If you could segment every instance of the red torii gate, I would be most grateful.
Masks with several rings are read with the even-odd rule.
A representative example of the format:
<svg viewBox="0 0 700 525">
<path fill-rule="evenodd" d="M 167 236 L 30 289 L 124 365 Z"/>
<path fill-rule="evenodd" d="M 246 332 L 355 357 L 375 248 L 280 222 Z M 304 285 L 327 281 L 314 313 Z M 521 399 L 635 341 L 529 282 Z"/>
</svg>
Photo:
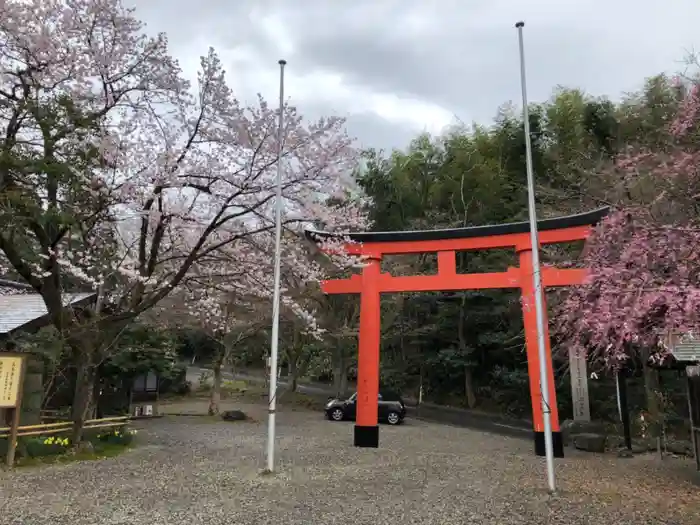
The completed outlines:
<svg viewBox="0 0 700 525">
<path fill-rule="evenodd" d="M 532 274 L 532 253 L 528 221 L 506 224 L 436 230 L 393 232 L 366 232 L 350 234 L 351 243 L 346 244 L 347 252 L 367 256 L 367 263 L 360 275 L 356 274 L 347 279 L 328 280 L 322 283 L 322 290 L 328 294 L 361 294 L 359 340 L 357 399 L 357 415 L 354 430 L 354 446 L 378 448 L 379 435 L 378 414 L 380 331 L 380 294 L 391 292 L 426 291 L 450 291 L 476 289 L 521 288 L 534 431 L 535 453 L 541 456 L 545 455 L 544 422 L 541 402 L 537 331 Z M 539 241 L 541 245 L 586 240 L 592 229 L 609 211 L 607 207 L 580 214 L 538 221 Z M 465 274 L 457 274 L 456 251 L 489 249 L 513 247 L 519 257 L 519 267 L 510 267 L 504 272 Z M 383 255 L 437 252 L 438 270 L 437 275 L 397 276 L 381 272 L 380 263 Z M 586 269 L 561 269 L 545 266 L 541 269 L 542 287 L 563 286 L 582 284 L 586 274 Z M 561 439 L 551 356 L 546 364 L 550 396 L 553 446 L 555 457 L 563 457 L 563 443 Z M 307 230 L 307 237 L 312 239 L 335 237 L 333 233 Z M 549 354 L 549 331 L 545 335 Z"/>
</svg>

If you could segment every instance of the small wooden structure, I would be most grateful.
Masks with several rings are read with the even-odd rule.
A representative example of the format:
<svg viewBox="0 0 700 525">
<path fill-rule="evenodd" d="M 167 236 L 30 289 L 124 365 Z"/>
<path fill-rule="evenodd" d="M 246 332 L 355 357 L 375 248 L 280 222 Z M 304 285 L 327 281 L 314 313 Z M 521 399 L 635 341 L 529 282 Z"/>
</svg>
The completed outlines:
<svg viewBox="0 0 700 525">
<path fill-rule="evenodd" d="M 43 297 L 28 284 L 0 278 L 0 355 L 8 355 L 15 350 L 13 338 L 24 333 L 33 333 L 52 324 Z M 53 398 L 57 401 L 63 397 L 68 399 L 67 405 L 72 401 L 73 385 L 67 381 L 50 381 L 50 392 L 44 392 L 44 378 L 46 371 L 42 358 L 26 354 L 23 389 L 22 410 L 22 424 L 40 422 L 40 414 L 44 400 Z M 96 292 L 82 292 L 76 291 L 62 294 L 63 306 L 79 311 L 91 308 L 97 297 Z M 61 395 L 53 396 L 58 391 Z"/>
<path fill-rule="evenodd" d="M 155 372 L 149 371 L 148 373 L 137 376 L 133 381 L 130 390 L 130 415 L 135 418 L 152 417 L 159 415 L 159 385 L 160 379 Z"/>
<path fill-rule="evenodd" d="M 692 441 L 697 470 L 700 471 L 700 337 L 695 336 L 692 332 L 687 334 L 671 334 L 667 343 L 668 347 L 676 362 L 686 365 L 687 384 L 691 439 Z"/>
</svg>

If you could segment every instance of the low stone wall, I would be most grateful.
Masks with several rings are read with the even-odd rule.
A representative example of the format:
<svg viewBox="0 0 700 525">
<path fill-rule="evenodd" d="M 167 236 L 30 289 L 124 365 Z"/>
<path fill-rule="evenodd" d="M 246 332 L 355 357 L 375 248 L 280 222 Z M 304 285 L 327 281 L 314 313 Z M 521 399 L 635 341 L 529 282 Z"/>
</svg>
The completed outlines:
<svg viewBox="0 0 700 525">
<path fill-rule="evenodd" d="M 618 435 L 611 425 L 596 421 L 588 422 L 566 420 L 561 423 L 562 436 L 565 444 L 583 451 L 602 453 L 606 451 L 617 451 L 621 455 L 638 454 L 659 451 L 659 444 L 656 438 L 645 438 L 633 437 L 632 442 L 632 450 L 627 450 L 623 436 Z M 660 443 L 661 453 L 692 457 L 694 453 L 690 438 L 686 439 L 668 439 Z"/>
</svg>

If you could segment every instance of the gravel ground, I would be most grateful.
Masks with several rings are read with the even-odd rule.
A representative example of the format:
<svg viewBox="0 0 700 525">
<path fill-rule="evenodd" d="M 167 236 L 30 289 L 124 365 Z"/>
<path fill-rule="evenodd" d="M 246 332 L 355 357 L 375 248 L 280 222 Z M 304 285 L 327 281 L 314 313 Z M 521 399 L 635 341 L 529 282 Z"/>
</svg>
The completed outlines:
<svg viewBox="0 0 700 525">
<path fill-rule="evenodd" d="M 256 524 L 306 525 L 321 524 L 527 524 L 700 524 L 700 487 L 691 462 L 668 458 L 661 465 L 651 457 L 623 459 L 567 451 L 568 458 L 556 461 L 559 493 L 550 497 L 544 490 L 544 460 L 533 456 L 531 442 L 413 420 L 400 427 L 381 426 L 379 450 L 351 447 L 352 424 L 325 422 L 319 414 L 307 412 L 282 412 L 278 421 L 278 475 L 260 477 L 266 436 L 265 423 L 225 423 L 197 417 L 170 417 L 139 423 L 138 447 L 117 458 L 0 472 L 0 524 L 25 525 Z M 259 407 L 243 407 L 262 415 Z"/>
</svg>

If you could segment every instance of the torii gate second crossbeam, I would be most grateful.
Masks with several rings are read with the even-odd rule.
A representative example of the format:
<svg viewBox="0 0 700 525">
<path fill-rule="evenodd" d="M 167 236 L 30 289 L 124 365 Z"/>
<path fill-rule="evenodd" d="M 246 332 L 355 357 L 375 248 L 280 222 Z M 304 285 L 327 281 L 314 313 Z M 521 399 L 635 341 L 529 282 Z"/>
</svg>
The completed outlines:
<svg viewBox="0 0 700 525">
<path fill-rule="evenodd" d="M 351 234 L 346 248 L 350 253 L 364 255 L 367 259 L 361 275 L 354 275 L 347 279 L 329 280 L 322 283 L 323 292 L 330 294 L 361 294 L 358 365 L 357 414 L 354 430 L 354 445 L 360 447 L 379 447 L 378 408 L 380 353 L 380 294 L 394 292 L 441 291 L 511 288 L 521 288 L 536 455 L 545 456 L 544 418 L 541 403 L 539 363 L 537 348 L 537 325 L 534 304 L 532 253 L 528 221 L 508 224 L 436 230 L 397 232 L 367 232 Z M 610 211 L 607 207 L 580 214 L 538 221 L 540 245 L 585 240 L 590 235 L 591 229 Z M 505 272 L 466 274 L 457 273 L 456 251 L 492 249 L 513 248 L 519 256 L 519 267 L 509 267 Z M 437 252 L 438 270 L 437 275 L 395 276 L 381 272 L 380 263 L 384 255 Z M 547 379 L 549 385 L 554 453 L 555 457 L 563 457 L 563 443 L 560 431 L 548 331 L 547 334 Z M 543 287 L 578 285 L 584 282 L 586 269 L 561 269 L 545 266 L 541 272 Z M 308 229 L 307 235 L 311 240 L 332 237 L 336 234 Z"/>
</svg>

